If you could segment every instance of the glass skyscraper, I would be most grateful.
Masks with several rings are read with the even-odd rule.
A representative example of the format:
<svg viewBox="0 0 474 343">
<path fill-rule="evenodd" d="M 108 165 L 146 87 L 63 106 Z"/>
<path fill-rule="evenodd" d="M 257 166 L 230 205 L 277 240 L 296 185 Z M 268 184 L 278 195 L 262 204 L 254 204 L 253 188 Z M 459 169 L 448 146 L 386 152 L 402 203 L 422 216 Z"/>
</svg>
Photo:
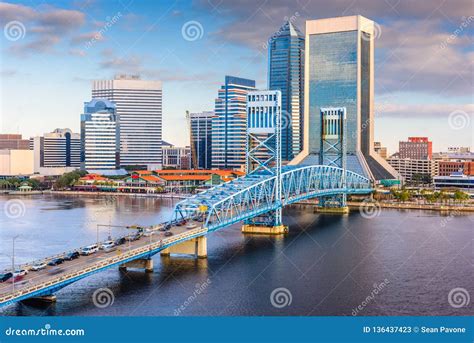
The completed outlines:
<svg viewBox="0 0 474 343">
<path fill-rule="evenodd" d="M 191 155 L 192 163 L 192 167 L 195 169 L 211 169 L 212 163 L 211 156 L 212 158 L 212 119 L 215 113 L 211 111 L 205 111 L 198 113 L 190 113 L 188 117 L 190 132 Z"/>
<path fill-rule="evenodd" d="M 304 89 L 304 57 L 305 37 L 292 23 L 288 21 L 268 40 L 268 88 L 271 90 L 280 90 L 282 95 L 282 107 L 283 125 L 281 139 L 282 137 L 282 160 L 287 161 L 292 160 L 302 149 L 303 145 Z"/>
<path fill-rule="evenodd" d="M 345 107 L 347 122 L 346 142 L 347 158 L 347 168 L 374 180 L 399 178 L 398 173 L 374 151 L 373 141 L 374 111 L 374 22 L 361 16 L 351 16 L 306 21 L 305 74 L 305 117 L 304 150 L 291 164 L 320 164 L 321 142 L 321 108 L 330 107 Z"/>
<path fill-rule="evenodd" d="M 212 167 L 220 169 L 238 169 L 244 166 L 246 159 L 246 133 L 247 93 L 251 90 L 255 90 L 255 81 L 247 79 L 230 76 L 225 76 L 225 85 L 222 85 L 218 92 L 218 97 L 215 101 L 215 115 L 212 120 Z"/>
</svg>

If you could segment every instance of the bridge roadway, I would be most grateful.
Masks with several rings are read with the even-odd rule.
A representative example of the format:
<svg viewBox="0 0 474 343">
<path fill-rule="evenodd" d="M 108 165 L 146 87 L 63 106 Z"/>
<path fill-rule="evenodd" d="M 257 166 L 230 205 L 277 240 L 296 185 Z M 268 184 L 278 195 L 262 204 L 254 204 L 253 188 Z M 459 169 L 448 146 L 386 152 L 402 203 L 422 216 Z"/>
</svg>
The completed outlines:
<svg viewBox="0 0 474 343">
<path fill-rule="evenodd" d="M 124 263 L 141 258 L 148 258 L 166 248 L 190 239 L 201 236 L 207 233 L 207 229 L 201 227 L 203 223 L 190 221 L 187 224 L 195 224 L 199 226 L 195 229 L 188 229 L 184 226 L 172 226 L 169 231 L 173 232 L 173 236 L 165 237 L 164 232 L 158 230 L 161 225 L 154 226 L 152 236 L 142 236 L 138 240 L 129 242 L 119 245 L 115 251 L 105 252 L 102 250 L 90 255 L 80 257 L 70 261 L 65 261 L 61 264 L 56 266 L 49 266 L 39 271 L 30 271 L 20 280 L 15 282 L 13 291 L 13 283 L 7 281 L 0 284 L 0 306 L 8 305 L 9 303 L 18 301 L 33 297 L 48 295 L 72 283 L 92 274 L 114 266 L 118 266 Z M 19 269 L 27 269 L 33 265 L 36 261 L 28 264 L 21 265 Z M 41 260 L 46 263 L 54 258 L 62 255 L 58 255 Z"/>
</svg>

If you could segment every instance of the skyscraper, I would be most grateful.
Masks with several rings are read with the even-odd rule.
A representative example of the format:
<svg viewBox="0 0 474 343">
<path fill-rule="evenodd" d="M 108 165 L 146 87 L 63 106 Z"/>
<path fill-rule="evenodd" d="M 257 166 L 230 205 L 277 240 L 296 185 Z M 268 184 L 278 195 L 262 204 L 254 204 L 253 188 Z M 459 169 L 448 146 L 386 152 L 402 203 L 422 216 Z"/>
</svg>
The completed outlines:
<svg viewBox="0 0 474 343">
<path fill-rule="evenodd" d="M 295 157 L 303 148 L 303 141 L 304 103 L 303 99 L 304 93 L 304 53 L 305 37 L 289 20 L 268 40 L 268 89 L 273 90 L 280 90 L 282 95 L 282 104 L 283 126 L 281 134 L 282 142 L 282 161 L 289 161 Z"/>
<path fill-rule="evenodd" d="M 90 170 L 118 169 L 120 163 L 120 151 L 119 147 L 120 137 L 120 132 L 117 123 L 116 108 L 115 104 L 105 99 L 94 99 L 89 102 L 84 102 L 84 112 L 81 116 L 81 169 Z"/>
<path fill-rule="evenodd" d="M 319 164 L 319 156 L 321 149 L 321 108 L 328 107 L 346 107 L 347 143 L 347 169 L 351 170 L 374 180 L 391 179 L 398 178 L 399 174 L 384 160 L 374 151 L 373 139 L 374 119 L 374 39 L 375 35 L 374 22 L 361 16 L 342 17 L 307 21 L 306 26 L 305 57 L 305 87 L 304 150 L 290 163 L 295 164 Z"/>
<path fill-rule="evenodd" d="M 225 83 L 218 91 L 218 97 L 215 101 L 215 115 L 212 120 L 212 167 L 222 169 L 238 169 L 244 166 L 245 162 L 246 138 L 246 111 L 247 95 L 248 91 L 255 89 L 255 81 L 231 76 L 225 76 Z"/>
<path fill-rule="evenodd" d="M 162 152 L 161 148 L 162 134 L 162 85 L 161 81 L 152 81 L 142 80 L 137 76 L 119 75 L 113 80 L 98 80 L 93 82 L 92 97 L 106 99 L 115 103 L 120 133 L 120 162 L 122 166 L 139 166 L 150 169 L 158 169 L 162 162 Z"/>
<path fill-rule="evenodd" d="M 399 157 L 402 159 L 408 158 L 413 159 L 432 159 L 432 142 L 426 137 L 408 137 L 408 141 L 399 141 Z"/>
<path fill-rule="evenodd" d="M 199 113 L 190 113 L 188 117 L 190 132 L 191 155 L 192 163 L 192 168 L 197 169 L 211 169 L 212 165 L 212 117 L 214 116 L 214 112 L 210 111 L 206 111 Z"/>
</svg>

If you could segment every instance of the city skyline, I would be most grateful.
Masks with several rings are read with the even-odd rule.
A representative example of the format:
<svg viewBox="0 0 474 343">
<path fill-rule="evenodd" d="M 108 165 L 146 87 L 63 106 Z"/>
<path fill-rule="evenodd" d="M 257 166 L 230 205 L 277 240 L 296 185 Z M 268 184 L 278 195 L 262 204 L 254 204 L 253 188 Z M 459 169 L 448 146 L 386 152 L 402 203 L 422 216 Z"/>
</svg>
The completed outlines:
<svg viewBox="0 0 474 343">
<path fill-rule="evenodd" d="M 19 38 L 2 36 L 2 132 L 18 132 L 27 137 L 50 131 L 56 127 L 69 127 L 75 132 L 79 131 L 78 115 L 81 111 L 83 99 L 89 98 L 92 79 L 109 79 L 119 73 L 140 73 L 145 80 L 159 80 L 163 82 L 163 139 L 178 145 L 186 145 L 190 134 L 181 129 L 185 124 L 185 110 L 195 112 L 212 110 L 216 90 L 225 74 L 257 80 L 257 88 L 266 89 L 267 65 L 266 40 L 288 19 L 301 29 L 307 19 L 358 14 L 364 15 L 378 23 L 375 45 L 375 140 L 380 141 L 393 154 L 399 141 L 407 136 L 430 136 L 434 141 L 433 151 L 446 150 L 448 146 L 472 146 L 472 107 L 470 95 L 471 83 L 469 73 L 472 67 L 472 49 L 468 44 L 468 34 L 472 27 L 472 17 L 467 17 L 469 3 L 463 1 L 452 5 L 440 2 L 438 7 L 421 3 L 411 7 L 401 1 L 392 8 L 386 4 L 374 4 L 363 1 L 332 5 L 316 1 L 306 4 L 257 3 L 252 6 L 239 6 L 238 2 L 224 2 L 213 6 L 206 2 L 182 3 L 161 2 L 153 11 L 160 16 L 150 16 L 147 3 L 132 4 L 102 3 L 87 1 L 71 3 L 57 2 L 49 6 L 30 7 L 28 2 L 0 3 L 2 25 L 17 20 L 25 27 Z M 446 130 L 451 115 L 468 122 L 459 130 Z M 52 93 L 58 95 L 55 102 L 43 103 L 38 100 Z M 253 21 L 259 21 L 259 31 L 249 30 Z M 434 61 L 420 56 L 435 56 Z M 36 95 L 23 98 L 23 94 Z M 22 61 L 21 70 L 16 66 Z M 412 123 L 407 127 L 406 118 Z"/>
</svg>

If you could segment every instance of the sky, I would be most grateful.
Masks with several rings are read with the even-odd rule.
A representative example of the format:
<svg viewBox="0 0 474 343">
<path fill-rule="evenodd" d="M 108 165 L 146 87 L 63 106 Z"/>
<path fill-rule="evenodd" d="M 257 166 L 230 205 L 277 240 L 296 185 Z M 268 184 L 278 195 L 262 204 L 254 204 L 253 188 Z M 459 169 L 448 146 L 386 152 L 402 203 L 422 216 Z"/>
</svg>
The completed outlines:
<svg viewBox="0 0 474 343">
<path fill-rule="evenodd" d="M 111 79 L 116 74 L 130 73 L 140 74 L 143 79 L 163 80 L 163 139 L 177 145 L 190 144 L 184 113 L 213 110 L 217 91 L 227 74 L 256 80 L 258 88 L 266 89 L 267 67 L 266 41 L 289 18 L 303 33 L 306 20 L 359 14 L 376 21 L 375 50 L 375 138 L 392 153 L 398 151 L 398 142 L 410 136 L 429 136 L 433 142 L 434 151 L 445 151 L 448 146 L 473 146 L 474 127 L 473 70 L 474 52 L 473 48 L 474 8 L 470 0 L 441 0 L 421 1 L 399 0 L 286 0 L 199 0 L 195 1 L 137 0 L 101 1 L 97 0 L 53 1 L 23 1 L 0 2 L 0 24 L 3 30 L 0 40 L 0 133 L 20 133 L 28 137 L 67 127 L 78 132 L 84 102 L 90 100 L 92 79 Z"/>
</svg>

